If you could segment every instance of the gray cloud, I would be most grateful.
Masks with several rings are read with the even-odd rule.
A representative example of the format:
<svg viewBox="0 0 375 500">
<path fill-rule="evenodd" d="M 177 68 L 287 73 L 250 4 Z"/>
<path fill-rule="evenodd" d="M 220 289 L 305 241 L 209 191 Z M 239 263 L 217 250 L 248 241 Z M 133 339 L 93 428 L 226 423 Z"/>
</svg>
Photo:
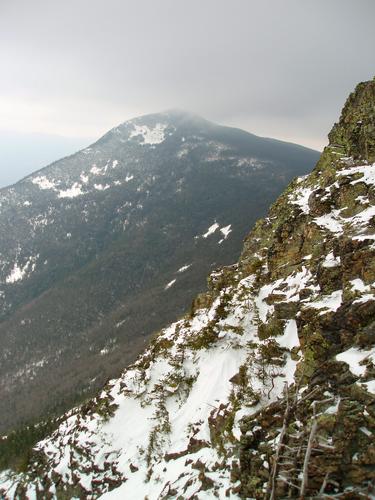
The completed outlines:
<svg viewBox="0 0 375 500">
<path fill-rule="evenodd" d="M 0 55 L 1 67 L 0 90 L 0 129 L 77 136 L 97 136 L 118 123 L 137 115 L 177 107 L 193 111 L 220 123 L 241 127 L 258 134 L 276 137 L 321 148 L 326 143 L 326 135 L 339 112 L 347 95 L 359 81 L 372 78 L 375 72 L 375 31 L 373 27 L 375 4 L 373 0 L 148 0 L 141 2 L 125 0 L 78 0 L 63 2 L 55 0 L 0 0 Z"/>
</svg>

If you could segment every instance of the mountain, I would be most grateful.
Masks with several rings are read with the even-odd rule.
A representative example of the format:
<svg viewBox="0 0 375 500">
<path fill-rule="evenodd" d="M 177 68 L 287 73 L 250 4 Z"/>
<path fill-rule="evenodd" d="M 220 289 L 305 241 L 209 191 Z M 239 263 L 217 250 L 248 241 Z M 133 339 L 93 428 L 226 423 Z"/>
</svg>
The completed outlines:
<svg viewBox="0 0 375 500">
<path fill-rule="evenodd" d="M 195 300 L 191 311 L 160 333 L 120 378 L 109 381 L 94 399 L 66 414 L 55 431 L 35 446 L 23 473 L 4 472 L 1 477 L 3 498 L 101 498 L 106 499 L 235 498 L 374 498 L 375 364 L 375 246 L 375 80 L 359 84 L 347 100 L 340 119 L 329 135 L 329 143 L 311 174 L 293 181 L 271 208 L 267 217 L 259 221 L 246 239 L 238 264 L 217 270 L 210 275 L 208 291 Z"/>
<path fill-rule="evenodd" d="M 240 130 L 219 126 L 178 110 L 134 119 L 114 128 L 93 145 L 73 155 L 56 162 L 0 192 L 0 430 L 5 432 L 21 423 L 52 412 L 59 413 L 98 389 L 109 378 L 119 375 L 124 366 L 135 359 L 152 333 L 181 315 L 196 294 L 204 289 L 206 276 L 214 267 L 227 264 L 238 258 L 243 239 L 249 228 L 294 176 L 309 172 L 318 156 L 316 152 L 295 145 L 258 137 Z"/>
</svg>

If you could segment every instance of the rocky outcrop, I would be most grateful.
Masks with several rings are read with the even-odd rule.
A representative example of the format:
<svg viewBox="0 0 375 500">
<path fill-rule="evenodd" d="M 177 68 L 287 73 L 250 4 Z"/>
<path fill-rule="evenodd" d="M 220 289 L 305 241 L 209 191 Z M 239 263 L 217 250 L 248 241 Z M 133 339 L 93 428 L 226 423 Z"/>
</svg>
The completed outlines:
<svg viewBox="0 0 375 500">
<path fill-rule="evenodd" d="M 216 271 L 209 279 L 209 291 L 194 302 L 190 313 L 160 333 L 132 366 L 117 380 L 111 381 L 88 406 L 74 410 L 53 434 L 36 447 L 27 472 L 22 474 L 4 473 L 1 478 L 4 498 L 21 498 L 35 494 L 47 498 L 77 496 L 81 498 L 238 498 L 274 499 L 285 498 L 372 498 L 374 493 L 375 363 L 375 167 L 373 163 L 375 80 L 359 85 L 348 100 L 317 166 L 309 176 L 296 179 L 271 208 L 267 217 L 259 221 L 246 239 L 238 265 Z"/>
</svg>

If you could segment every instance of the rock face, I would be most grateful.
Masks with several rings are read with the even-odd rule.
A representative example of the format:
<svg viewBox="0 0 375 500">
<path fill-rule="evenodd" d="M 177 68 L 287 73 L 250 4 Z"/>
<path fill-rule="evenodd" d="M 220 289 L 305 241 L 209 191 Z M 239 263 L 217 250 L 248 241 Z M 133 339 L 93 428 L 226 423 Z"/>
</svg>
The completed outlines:
<svg viewBox="0 0 375 500">
<path fill-rule="evenodd" d="M 349 98 L 340 119 L 330 135 L 330 142 L 312 173 L 293 182 L 271 208 L 267 217 L 259 221 L 246 239 L 238 264 L 220 269 L 210 275 L 207 293 L 196 298 L 189 314 L 162 331 L 120 378 L 109 382 L 96 398 L 66 415 L 57 430 L 35 446 L 25 473 L 3 472 L 1 482 L 5 498 L 137 498 L 141 499 L 194 498 L 248 498 L 265 499 L 288 498 L 372 498 L 374 491 L 375 345 L 375 170 L 371 146 L 374 142 L 375 80 L 360 84 Z M 366 128 L 363 132 L 356 128 L 361 120 Z"/>
<path fill-rule="evenodd" d="M 205 279 L 213 266 L 229 264 L 237 259 L 249 225 L 262 215 L 294 176 L 311 171 L 318 156 L 316 152 L 294 145 L 257 137 L 240 130 L 217 126 L 198 117 L 181 112 L 175 111 L 137 118 L 114 128 L 91 147 L 61 160 L 26 178 L 12 187 L 0 190 L 0 432 L 5 432 L 24 419 L 41 416 L 49 410 L 63 412 L 75 402 L 93 394 L 110 378 L 119 375 L 125 365 L 134 360 L 150 335 L 175 319 L 188 307 L 193 297 L 205 287 Z"/>
</svg>

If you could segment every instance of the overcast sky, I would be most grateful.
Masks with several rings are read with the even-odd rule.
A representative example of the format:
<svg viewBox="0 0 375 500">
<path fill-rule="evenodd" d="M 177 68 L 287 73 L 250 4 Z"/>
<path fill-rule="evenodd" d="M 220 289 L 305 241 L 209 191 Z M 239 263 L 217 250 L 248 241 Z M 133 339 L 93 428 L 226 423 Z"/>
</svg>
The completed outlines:
<svg viewBox="0 0 375 500">
<path fill-rule="evenodd" d="M 135 116 L 177 107 L 195 112 L 218 123 L 240 127 L 257 134 L 294 142 L 320 149 L 325 145 L 327 133 L 336 119 L 348 94 L 358 82 L 372 78 L 375 73 L 375 0 L 142 0 L 0 0 L 0 135 L 13 134 L 18 151 L 22 149 L 25 133 L 40 137 L 62 136 L 67 143 L 84 145 L 116 125 Z M 0 151 L 0 170 L 7 169 Z"/>
</svg>

